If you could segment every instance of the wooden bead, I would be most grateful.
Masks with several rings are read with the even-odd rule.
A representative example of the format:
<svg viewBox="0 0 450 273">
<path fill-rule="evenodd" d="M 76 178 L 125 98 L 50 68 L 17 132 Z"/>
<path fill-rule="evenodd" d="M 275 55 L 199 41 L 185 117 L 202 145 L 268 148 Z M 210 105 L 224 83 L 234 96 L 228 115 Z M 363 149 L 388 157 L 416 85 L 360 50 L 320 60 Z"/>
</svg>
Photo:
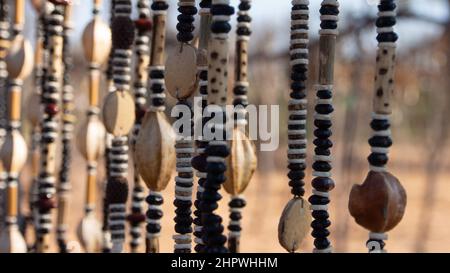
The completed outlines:
<svg viewBox="0 0 450 273">
<path fill-rule="evenodd" d="M 23 137 L 20 132 L 16 130 L 11 130 L 6 136 L 3 144 L 0 151 L 0 156 L 2 160 L 5 171 L 12 173 L 19 173 L 23 167 L 26 162 L 27 158 L 27 146 L 25 141 Z"/>
<path fill-rule="evenodd" d="M 95 214 L 90 213 L 83 217 L 77 229 L 77 234 L 80 241 L 84 248 L 87 253 L 93 253 L 97 252 L 101 249 L 102 239 L 101 225 L 99 221 L 95 218 Z"/>
<path fill-rule="evenodd" d="M 233 137 L 230 146 L 230 154 L 227 158 L 227 170 L 225 175 L 227 179 L 223 185 L 225 190 L 232 195 L 237 195 L 242 193 L 247 187 L 256 169 L 257 163 L 256 148 L 254 144 L 242 130 L 235 128 L 233 131 Z"/>
<path fill-rule="evenodd" d="M 7 68 L 9 77 L 15 79 L 25 79 L 31 73 L 33 66 L 34 56 L 32 47 L 29 41 L 25 39 L 22 35 L 17 35 L 14 40 L 13 40 L 7 56 L 6 57 Z"/>
<path fill-rule="evenodd" d="M 168 58 L 166 63 L 165 82 L 167 90 L 172 97 L 179 99 L 187 98 L 192 95 L 197 88 L 198 83 L 197 78 L 197 53 L 195 48 L 188 44 L 181 43 Z"/>
<path fill-rule="evenodd" d="M 295 252 L 300 246 L 300 245 L 309 232 L 310 228 L 311 218 L 310 210 L 310 206 L 308 202 L 300 197 L 296 197 L 288 202 L 283 211 L 280 220 L 278 227 L 278 235 L 279 243 L 289 252 Z"/>
<path fill-rule="evenodd" d="M 84 31 L 82 36 L 84 52 L 85 57 L 88 62 L 100 65 L 104 63 L 109 55 L 111 48 L 112 41 L 111 40 L 111 30 L 99 17 L 95 17 L 86 27 Z"/>
<path fill-rule="evenodd" d="M 82 126 L 81 130 L 79 130 L 77 138 L 77 142 L 80 153 L 83 155 L 88 162 L 93 162 L 97 161 L 99 157 L 103 154 L 105 142 L 105 136 L 106 134 L 104 126 L 97 116 L 93 115 L 88 117 L 86 121 Z"/>
<path fill-rule="evenodd" d="M 171 178 L 172 173 L 175 168 L 175 133 L 162 112 L 147 112 L 143 119 L 143 123 L 136 142 L 135 161 L 141 176 L 150 190 L 158 192 L 165 189 Z"/>
<path fill-rule="evenodd" d="M 373 102 L 373 107 L 375 112 L 379 114 L 392 114 L 392 98 L 394 90 L 394 72 L 396 48 L 391 46 L 380 46 L 377 53 L 375 87 L 375 92 Z"/>
<path fill-rule="evenodd" d="M 18 229 L 17 225 L 6 226 L 1 232 L 0 235 L 0 253 L 27 253 L 27 246 L 25 241 L 22 235 Z"/>
<path fill-rule="evenodd" d="M 381 233 L 386 232 L 394 228 L 401 220 L 404 214 L 407 200 L 406 192 L 400 183 L 398 179 L 388 172 L 377 172 L 371 171 L 362 185 L 354 185 L 351 191 L 349 201 L 349 209 L 350 213 L 358 224 L 373 232 Z"/>
<path fill-rule="evenodd" d="M 133 98 L 128 92 L 122 91 L 110 92 L 105 99 L 105 102 L 103 108 L 103 117 L 106 130 L 111 134 L 115 136 L 123 136 L 128 134 L 134 124 L 135 118 L 135 106 Z"/>
</svg>

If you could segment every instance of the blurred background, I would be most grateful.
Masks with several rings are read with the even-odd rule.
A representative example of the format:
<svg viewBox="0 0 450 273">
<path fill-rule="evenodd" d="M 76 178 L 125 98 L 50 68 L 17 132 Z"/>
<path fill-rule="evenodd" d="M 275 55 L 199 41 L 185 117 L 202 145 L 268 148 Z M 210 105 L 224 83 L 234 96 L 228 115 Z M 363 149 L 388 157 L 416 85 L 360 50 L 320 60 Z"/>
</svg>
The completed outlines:
<svg viewBox="0 0 450 273">
<path fill-rule="evenodd" d="M 448 216 L 450 205 L 450 174 L 448 150 L 450 103 L 450 0 L 398 0 L 398 23 L 396 30 L 399 34 L 393 126 L 394 145 L 391 151 L 389 165 L 391 171 L 402 182 L 408 193 L 408 205 L 403 221 L 388 235 L 387 250 L 391 252 L 450 252 L 450 220 Z M 333 175 L 336 186 L 331 195 L 331 213 L 332 217 L 331 238 L 336 252 L 366 252 L 365 244 L 368 232 L 355 224 L 347 209 L 348 197 L 352 185 L 363 181 L 368 170 L 367 157 L 369 153 L 368 143 L 376 48 L 375 32 L 376 0 L 341 1 L 341 8 L 335 77 L 335 102 L 333 142 L 334 164 Z M 243 252 L 284 252 L 278 243 L 277 230 L 278 220 L 284 206 L 291 197 L 287 178 L 286 139 L 287 103 L 289 91 L 289 56 L 290 10 L 291 4 L 289 0 L 254 0 L 252 4 L 253 29 L 250 51 L 250 104 L 280 105 L 280 147 L 275 152 L 259 152 L 258 170 L 245 194 L 248 204 L 243 213 L 243 228 L 241 246 Z M 84 27 L 91 19 L 91 0 L 78 0 L 74 9 L 73 20 L 74 27 L 71 42 L 74 65 L 72 80 L 76 94 L 78 125 L 84 119 L 87 105 L 87 64 L 84 59 L 80 39 Z M 85 163 L 79 153 L 75 152 L 74 165 L 71 172 L 72 189 L 70 223 L 70 238 L 76 240 L 75 230 L 83 212 L 85 176 Z M 311 1 L 309 101 L 313 103 L 315 95 L 311 86 L 316 82 L 320 1 Z M 165 197 L 161 251 L 172 252 L 173 216 L 173 183 L 164 191 Z M 168 53 L 175 43 L 176 0 L 169 0 Z M 26 35 L 34 42 L 37 17 L 31 5 L 27 3 Z M 229 197 L 224 191 L 219 211 L 227 223 L 227 204 Z M 29 166 L 22 175 L 23 189 L 25 198 L 30 180 Z M 313 247 L 310 237 L 301 246 L 301 252 L 310 252 Z M 104 1 L 102 15 L 105 21 L 109 20 L 109 1 Z M 24 96 L 31 94 L 33 87 L 29 78 Z M 312 140 L 308 149 L 309 166 L 312 158 Z M 29 136 L 30 127 L 24 123 L 24 135 Z M 312 139 L 312 123 L 309 119 L 309 139 Z M 100 178 L 98 186 L 100 192 L 103 188 L 104 180 Z M 308 169 L 306 181 L 311 181 L 311 170 Z M 26 215 L 29 209 L 23 204 L 22 211 Z M 232 70 L 234 57 L 232 53 L 230 65 Z M 231 0 L 234 6 L 238 5 L 238 0 Z M 307 196 L 312 191 L 307 184 Z"/>
</svg>

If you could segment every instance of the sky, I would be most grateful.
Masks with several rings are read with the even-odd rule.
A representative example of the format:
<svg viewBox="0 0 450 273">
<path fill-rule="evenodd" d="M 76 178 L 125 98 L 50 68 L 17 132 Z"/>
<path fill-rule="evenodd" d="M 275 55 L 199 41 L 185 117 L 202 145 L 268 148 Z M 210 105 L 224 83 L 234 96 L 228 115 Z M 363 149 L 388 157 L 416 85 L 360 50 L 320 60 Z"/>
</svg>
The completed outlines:
<svg viewBox="0 0 450 273">
<path fill-rule="evenodd" d="M 252 5 L 251 14 L 253 18 L 252 28 L 254 37 L 261 37 L 266 34 L 268 29 L 273 30 L 275 44 L 273 46 L 273 51 L 282 51 L 286 50 L 289 44 L 290 11 L 291 5 L 291 0 L 253 0 Z M 409 47 L 425 40 L 441 34 L 443 30 L 434 24 L 408 20 L 402 22 L 397 25 L 396 30 L 400 36 L 399 45 L 400 49 Z M 447 4 L 447 0 L 399 0 L 399 4 L 408 5 L 413 12 L 435 19 L 433 20 L 444 21 L 449 17 Z M 340 0 L 341 19 L 339 25 L 351 24 L 350 18 L 357 18 L 367 14 L 375 16 L 377 11 L 377 0 Z M 75 28 L 73 36 L 73 42 L 78 41 L 85 26 L 91 19 L 92 0 L 75 0 L 76 5 L 74 9 L 73 19 Z M 310 0 L 310 16 L 311 20 L 310 33 L 312 38 L 317 37 L 319 26 L 319 16 L 320 0 Z M 171 7 L 169 14 L 169 27 L 175 30 L 176 18 L 176 0 L 168 0 Z M 35 14 L 29 10 L 27 18 L 28 34 L 30 38 L 34 37 L 33 26 L 35 22 Z M 374 26 L 365 39 L 365 46 L 370 47 L 375 47 L 376 43 L 375 38 L 375 28 Z M 101 15 L 108 21 L 108 1 L 104 1 L 104 7 Z M 233 6 L 237 7 L 239 0 L 230 0 Z M 232 22 L 236 21 L 234 16 Z M 27 0 L 28 8 L 30 5 Z M 349 49 L 351 52 L 351 45 Z"/>
</svg>

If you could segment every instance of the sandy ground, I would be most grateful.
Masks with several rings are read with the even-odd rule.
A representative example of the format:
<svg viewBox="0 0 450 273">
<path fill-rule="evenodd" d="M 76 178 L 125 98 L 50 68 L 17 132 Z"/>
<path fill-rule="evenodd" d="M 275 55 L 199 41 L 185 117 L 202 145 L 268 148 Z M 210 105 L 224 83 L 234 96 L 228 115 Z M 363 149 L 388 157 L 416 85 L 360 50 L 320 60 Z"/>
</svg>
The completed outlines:
<svg viewBox="0 0 450 273">
<path fill-rule="evenodd" d="M 244 211 L 243 215 L 241 248 L 242 252 L 284 252 L 283 248 L 279 245 L 277 237 L 277 227 L 280 213 L 290 197 L 288 182 L 283 170 L 262 173 L 257 172 L 245 193 L 248 204 Z M 421 169 L 412 167 L 395 167 L 391 169 L 403 183 L 408 193 L 408 205 L 403 221 L 390 233 L 387 243 L 387 250 L 391 252 L 416 252 L 416 237 L 424 238 L 418 229 L 420 208 L 422 207 L 422 198 L 425 182 L 425 178 Z M 331 238 L 336 252 L 366 252 L 365 245 L 368 233 L 356 224 L 348 215 L 345 207 L 348 200 L 348 191 L 341 193 L 335 190 L 332 195 L 331 209 L 333 226 Z M 436 204 L 434 209 L 429 211 L 431 218 L 429 236 L 422 251 L 431 252 L 450 252 L 450 230 L 447 226 L 449 220 L 446 215 L 450 206 L 450 199 L 447 194 L 450 190 L 450 185 L 445 178 L 449 177 L 450 173 L 444 172 L 437 181 Z M 76 241 L 76 228 L 82 215 L 85 180 L 83 162 L 82 158 L 76 154 L 72 174 L 72 191 L 69 239 Z M 161 252 L 171 252 L 173 245 L 173 227 L 174 207 L 172 203 L 173 197 L 173 183 L 164 192 L 166 201 L 163 207 L 165 215 L 162 222 L 163 228 L 161 239 Z M 224 192 L 224 197 L 220 204 L 219 213 L 228 221 L 227 203 L 230 197 Z M 409 157 L 402 152 L 399 146 L 393 153 L 393 159 L 415 161 L 418 157 Z M 343 240 L 336 231 L 336 227 L 345 223 L 348 218 L 348 227 L 343 229 L 348 233 L 348 239 Z M 310 252 L 312 248 L 312 241 L 309 237 L 302 245 L 300 252 Z M 364 163 L 364 169 L 356 176 L 357 182 L 362 181 L 367 168 Z M 25 170 L 23 176 L 24 185 L 29 179 L 29 170 Z M 337 181 L 336 189 L 340 188 L 340 181 Z M 307 191 L 308 196 L 310 192 L 309 185 Z M 99 181 L 99 191 L 102 185 Z"/>
</svg>

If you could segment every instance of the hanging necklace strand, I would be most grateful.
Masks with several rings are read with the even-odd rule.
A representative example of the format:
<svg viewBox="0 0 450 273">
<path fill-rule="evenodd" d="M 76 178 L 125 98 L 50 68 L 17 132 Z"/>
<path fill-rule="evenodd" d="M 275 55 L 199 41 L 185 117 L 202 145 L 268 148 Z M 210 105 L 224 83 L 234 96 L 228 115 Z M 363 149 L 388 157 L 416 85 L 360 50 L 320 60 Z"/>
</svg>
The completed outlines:
<svg viewBox="0 0 450 273">
<path fill-rule="evenodd" d="M 362 185 L 354 185 L 351 191 L 349 201 L 349 212 L 355 219 L 357 223 L 370 231 L 366 245 L 370 253 L 376 253 L 385 252 L 385 241 L 387 237 L 386 232 L 394 228 L 401 220 L 405 211 L 407 195 L 405 190 L 396 177 L 387 171 L 388 155 L 389 149 L 392 144 L 390 125 L 390 118 L 392 111 L 392 99 L 394 92 L 394 74 L 397 34 L 393 31 L 396 23 L 396 5 L 394 0 L 381 0 L 378 6 L 378 17 L 376 21 L 378 47 L 377 51 L 375 84 L 373 100 L 373 112 L 370 126 L 373 131 L 369 143 L 371 150 L 368 160 L 370 171 Z"/>
<path fill-rule="evenodd" d="M 128 196 L 128 183 L 127 179 L 128 163 L 128 135 L 131 130 L 135 120 L 135 107 L 133 99 L 129 92 L 131 80 L 131 62 L 132 52 L 131 48 L 133 44 L 135 35 L 135 27 L 133 22 L 130 17 L 132 9 L 132 5 L 130 0 L 115 0 L 114 7 L 114 17 L 112 25 L 113 59 L 113 79 L 115 88 L 115 92 L 110 92 L 105 99 L 103 110 L 103 117 L 105 126 L 108 132 L 114 136 L 111 147 L 111 177 L 107 184 L 106 195 L 109 209 L 108 218 L 108 223 L 111 234 L 112 245 L 112 253 L 118 253 L 123 252 L 123 246 L 125 238 L 126 212 L 126 203 Z"/>
<path fill-rule="evenodd" d="M 236 32 L 237 36 L 236 44 L 235 69 L 235 81 L 233 91 L 233 105 L 235 106 L 233 136 L 230 142 L 230 154 L 227 160 L 227 165 L 226 180 L 224 184 L 224 189 L 231 195 L 231 199 L 228 204 L 230 221 L 228 227 L 229 232 L 228 241 L 228 248 L 231 253 L 236 253 L 240 252 L 240 244 L 242 211 L 246 204 L 246 202 L 242 194 L 248 186 L 253 175 L 256 169 L 257 161 L 255 145 L 248 137 L 245 131 L 247 123 L 246 117 L 247 113 L 248 98 L 247 95 L 249 86 L 248 77 L 248 61 L 249 42 L 251 33 L 250 24 L 252 19 L 249 13 L 251 6 L 251 0 L 240 0 L 239 9 L 237 19 L 237 28 Z"/>
<path fill-rule="evenodd" d="M 71 188 L 70 179 L 70 170 L 72 158 L 71 153 L 73 133 L 75 118 L 73 112 L 75 108 L 73 101 L 73 89 L 70 82 L 70 72 L 72 68 L 72 62 L 70 54 L 70 46 L 69 39 L 71 28 L 71 19 L 72 5 L 70 4 L 64 7 L 63 44 L 63 71 L 62 104 L 62 117 L 63 121 L 62 130 L 62 153 L 60 170 L 59 174 L 58 195 L 58 208 L 57 231 L 57 240 L 60 253 L 66 253 L 70 250 L 67 247 L 67 237 L 69 209 L 69 193 Z"/>
<path fill-rule="evenodd" d="M 199 79 L 199 83 L 198 92 L 201 97 L 201 111 L 203 113 L 207 105 L 208 79 L 208 64 L 207 59 L 209 38 L 210 38 L 211 15 L 210 10 L 211 4 L 211 0 L 202 0 L 200 3 L 200 30 L 199 39 L 197 71 Z M 193 220 L 194 226 L 194 239 L 195 245 L 194 250 L 198 253 L 202 253 L 204 248 L 204 244 L 202 240 L 203 232 L 202 233 L 203 226 L 201 218 L 202 210 L 200 205 L 202 201 L 202 196 L 204 189 L 203 187 L 206 180 L 206 158 L 205 149 L 208 142 L 205 140 L 196 140 L 196 148 L 197 156 L 194 157 L 192 161 L 192 165 L 195 169 L 198 180 L 196 198 L 194 203 L 195 209 L 194 213 L 195 217 Z M 208 119 L 203 118 L 202 123 L 202 129 Z"/>
<path fill-rule="evenodd" d="M 15 1 L 15 13 L 13 31 L 14 37 L 6 59 L 9 79 L 10 78 L 8 102 L 9 107 L 8 116 L 9 123 L 5 140 L 1 148 L 1 158 L 7 175 L 6 188 L 7 197 L 6 226 L 1 232 L 0 247 L 0 253 L 23 253 L 27 251 L 27 247 L 23 235 L 19 232 L 18 227 L 17 219 L 19 211 L 19 177 L 27 158 L 27 146 L 21 132 L 21 106 L 23 81 L 31 72 L 33 64 L 32 49 L 30 44 L 23 35 L 23 29 L 25 17 L 25 6 L 24 0 Z"/>
<path fill-rule="evenodd" d="M 215 105 L 220 108 L 220 112 L 214 114 L 218 115 L 223 121 L 213 123 L 214 138 L 209 143 L 205 151 L 207 155 L 207 178 L 205 183 L 202 201 L 200 204 L 202 211 L 203 235 L 202 239 L 205 245 L 205 253 L 224 253 L 229 251 L 225 248 L 226 238 L 223 234 L 222 218 L 213 212 L 218 208 L 218 202 L 222 197 L 218 192 L 222 185 L 225 181 L 226 159 L 229 154 L 229 150 L 226 138 L 226 129 L 225 131 L 226 117 L 225 106 L 227 99 L 227 93 L 229 45 L 228 34 L 231 29 L 229 22 L 232 14 L 234 14 L 234 8 L 229 5 L 230 0 L 213 0 L 211 8 L 212 17 L 210 46 L 208 54 L 208 105 Z"/>
<path fill-rule="evenodd" d="M 150 62 L 150 38 L 152 27 L 152 23 L 150 17 L 150 0 L 138 0 L 137 5 L 139 16 L 135 22 L 137 29 L 137 34 L 135 42 L 135 59 L 136 57 L 135 70 L 134 92 L 135 100 L 135 123 L 132 134 L 132 139 L 131 144 L 134 153 L 135 147 L 137 137 L 141 127 L 147 101 L 146 97 L 148 76 L 147 70 Z M 130 223 L 130 231 L 131 239 L 130 244 L 131 252 L 136 252 L 142 243 L 142 226 L 145 221 L 145 215 L 143 214 L 145 197 L 144 183 L 137 168 L 136 160 L 133 160 L 134 166 L 134 182 L 132 194 L 131 213 L 127 216 Z"/>
<path fill-rule="evenodd" d="M 329 192 L 333 189 L 335 184 L 331 177 L 332 162 L 331 151 L 332 143 L 330 139 L 332 132 L 331 128 L 332 124 L 331 115 L 333 111 L 332 101 L 334 72 L 334 62 L 336 39 L 338 34 L 337 25 L 339 10 L 339 3 L 335 0 L 324 0 L 320 9 L 321 19 L 320 41 L 319 50 L 320 51 L 318 84 L 315 86 L 317 99 L 315 103 L 314 124 L 316 128 L 314 132 L 315 137 L 314 142 L 315 147 L 314 154 L 313 173 L 314 179 L 312 180 L 313 192 L 309 199 L 314 220 L 311 224 L 315 247 L 314 252 L 321 253 L 327 253 L 332 252 L 331 244 L 327 238 L 330 233 L 328 229 L 330 225 L 328 207 L 330 200 Z"/>
<path fill-rule="evenodd" d="M 280 244 L 289 252 L 295 252 L 300 246 L 310 229 L 311 217 L 309 210 L 309 203 L 303 199 L 304 193 L 306 161 L 307 137 L 306 127 L 307 115 L 307 82 L 309 58 L 309 53 L 308 49 L 309 41 L 309 0 L 292 0 L 290 44 L 291 88 L 290 99 L 288 103 L 289 116 L 288 123 L 288 148 L 287 155 L 289 173 L 288 171 L 289 184 L 293 198 L 288 202 L 283 211 L 280 220 L 278 228 L 278 236 Z"/>
<path fill-rule="evenodd" d="M 164 113 L 165 107 L 165 68 L 164 64 L 167 11 L 169 7 L 165 0 L 154 0 L 151 6 L 153 13 L 153 22 L 152 39 L 149 70 L 149 81 L 148 108 L 142 121 L 142 125 L 138 136 L 136 142 L 135 162 L 137 163 L 137 168 L 149 191 L 146 201 L 148 205 L 148 209 L 146 213 L 146 253 L 159 253 L 159 240 L 161 229 L 161 219 L 163 215 L 162 207 L 164 200 L 163 196 L 161 192 L 166 188 L 171 179 L 171 175 L 175 167 L 175 136 L 172 127 L 169 123 Z"/>
</svg>

